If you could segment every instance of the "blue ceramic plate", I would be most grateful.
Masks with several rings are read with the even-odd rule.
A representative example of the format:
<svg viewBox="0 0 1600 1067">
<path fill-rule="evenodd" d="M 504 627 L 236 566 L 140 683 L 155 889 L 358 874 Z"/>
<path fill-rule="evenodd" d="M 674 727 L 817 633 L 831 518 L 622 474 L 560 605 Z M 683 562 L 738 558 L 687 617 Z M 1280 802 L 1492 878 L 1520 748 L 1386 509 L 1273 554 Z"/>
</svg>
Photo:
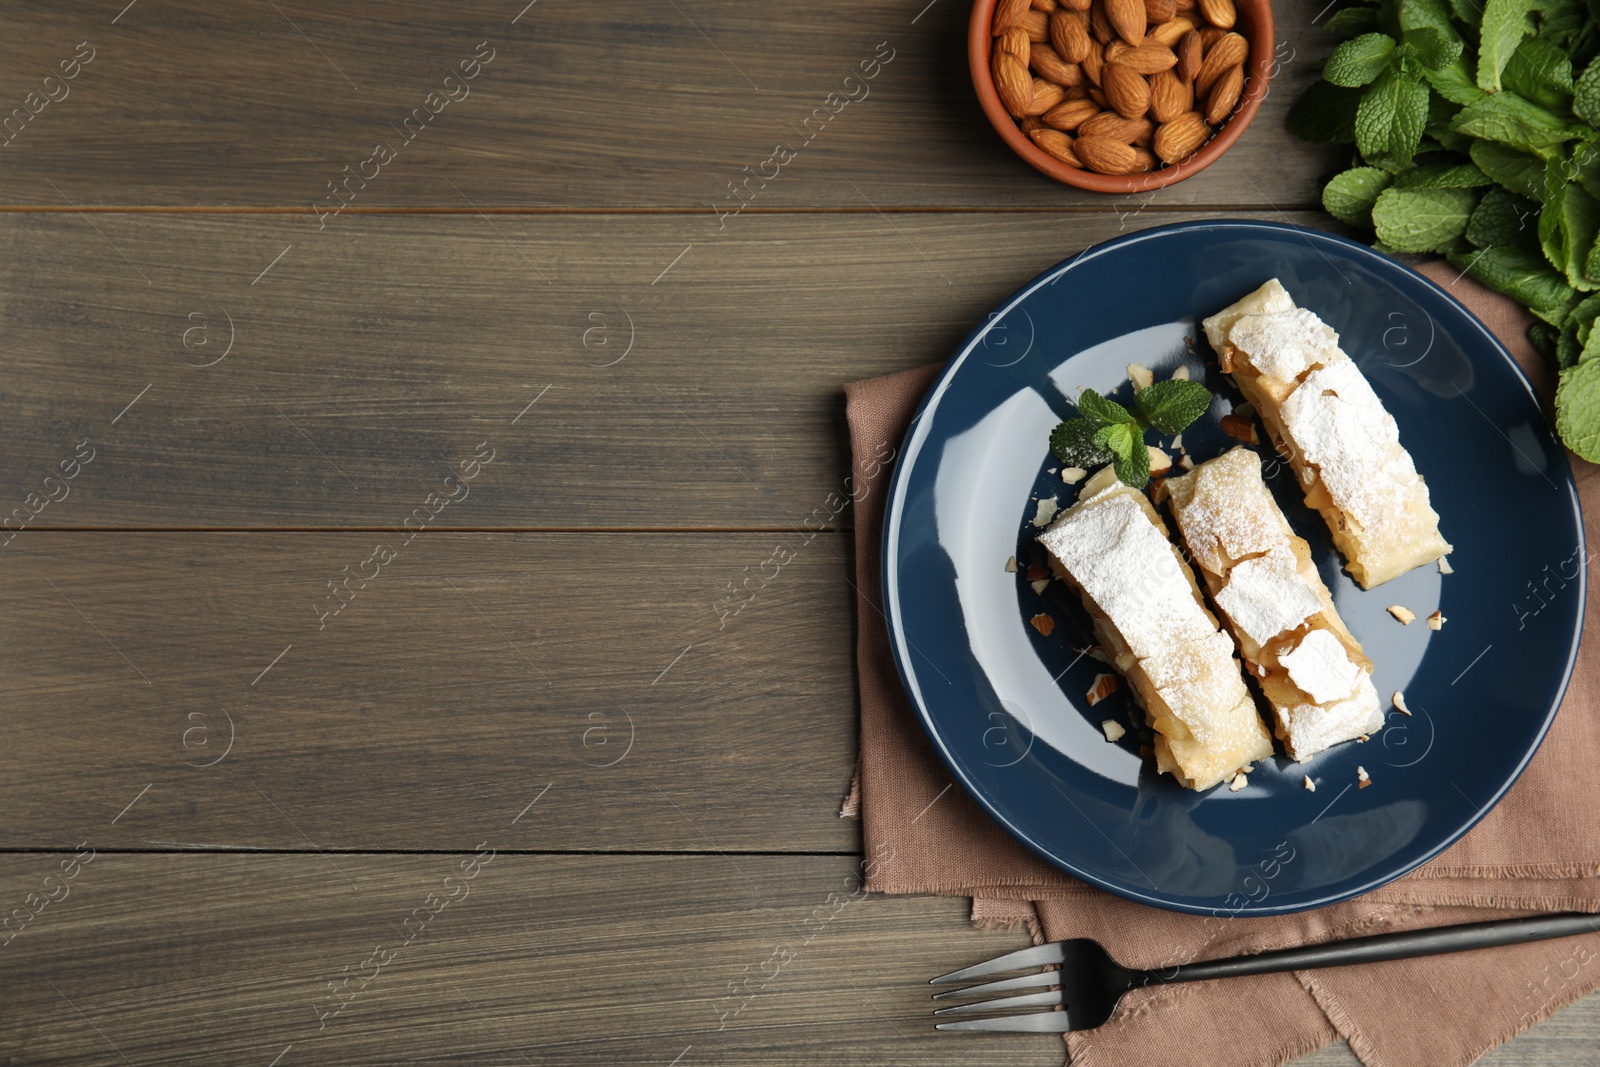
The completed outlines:
<svg viewBox="0 0 1600 1067">
<path fill-rule="evenodd" d="M 1521 372 L 1486 328 L 1437 285 L 1364 246 L 1314 231 L 1261 222 L 1209 221 L 1152 229 L 1090 249 L 1040 276 L 1004 303 L 963 343 L 927 396 L 904 444 L 886 519 L 883 563 L 886 611 L 901 679 L 941 755 L 970 794 L 1022 843 L 1087 882 L 1135 900 L 1185 912 L 1263 915 L 1324 906 L 1378 887 L 1436 855 L 1482 817 L 1514 781 L 1543 738 L 1560 702 L 1578 647 L 1584 599 L 1582 522 L 1569 466 Z M 1243 790 L 1186 791 L 1139 756 L 1139 730 L 1109 744 L 1098 725 L 1106 717 L 1143 726 L 1124 691 L 1090 709 L 1085 694 L 1104 665 L 1078 652 L 1092 643 L 1083 610 L 1059 582 L 1039 594 L 1005 562 L 1038 560 L 1032 521 L 1042 497 L 1070 505 L 1076 490 L 1060 481 L 1047 437 L 1083 386 L 1127 400 L 1126 364 L 1138 361 L 1165 378 L 1181 363 L 1226 398 L 1238 397 L 1217 373 L 1197 322 L 1275 277 L 1336 330 L 1398 424 L 1455 550 L 1447 577 L 1430 564 L 1366 593 L 1349 579 L 1319 517 L 1305 507 L 1287 466 L 1263 449 L 1268 481 L 1297 533 L 1309 541 L 1342 616 L 1373 660 L 1380 695 L 1403 689 L 1413 716 L 1390 710 L 1385 728 L 1365 743 L 1344 743 L 1299 765 L 1280 755 L 1258 766 Z M 1182 437 L 1197 462 L 1233 446 L 1218 425 L 1229 403 L 1221 399 Z M 1399 602 L 1420 616 L 1404 628 L 1384 611 Z M 1059 623 L 1047 638 L 1028 624 L 1041 611 Z M 1449 622 L 1435 633 L 1421 621 L 1437 607 Z M 1372 785 L 1356 788 L 1358 764 Z"/>
</svg>

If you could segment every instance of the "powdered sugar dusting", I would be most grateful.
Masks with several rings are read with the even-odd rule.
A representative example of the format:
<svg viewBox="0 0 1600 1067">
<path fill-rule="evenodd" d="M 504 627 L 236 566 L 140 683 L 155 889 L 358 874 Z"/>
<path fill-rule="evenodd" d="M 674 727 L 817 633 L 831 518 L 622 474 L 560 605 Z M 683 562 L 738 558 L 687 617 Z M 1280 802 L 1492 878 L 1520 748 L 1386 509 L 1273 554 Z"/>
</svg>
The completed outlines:
<svg viewBox="0 0 1600 1067">
<path fill-rule="evenodd" d="M 1331 632 L 1318 629 L 1308 633 L 1292 651 L 1280 654 L 1279 662 L 1288 671 L 1291 681 L 1318 704 L 1327 704 L 1350 696 L 1366 673 L 1349 659 L 1345 648 Z"/>
<path fill-rule="evenodd" d="M 1247 363 L 1262 375 L 1287 382 L 1292 381 L 1312 367 L 1349 359 L 1340 349 L 1338 335 L 1314 313 L 1301 307 L 1282 312 L 1241 316 L 1230 328 L 1229 337 Z"/>
<path fill-rule="evenodd" d="M 1236 564 L 1228 574 L 1227 583 L 1216 595 L 1217 603 L 1237 626 L 1259 645 L 1263 645 L 1277 635 L 1295 627 L 1321 608 L 1321 602 L 1297 572 L 1295 558 L 1285 545 L 1265 555 L 1251 558 Z"/>
</svg>

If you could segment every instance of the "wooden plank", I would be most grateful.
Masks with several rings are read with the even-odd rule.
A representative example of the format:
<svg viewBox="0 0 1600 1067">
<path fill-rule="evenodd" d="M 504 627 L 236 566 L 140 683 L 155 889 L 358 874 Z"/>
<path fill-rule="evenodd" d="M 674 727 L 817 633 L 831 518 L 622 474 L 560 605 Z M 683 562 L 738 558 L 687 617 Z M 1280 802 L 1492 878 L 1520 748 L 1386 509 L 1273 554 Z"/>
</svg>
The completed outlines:
<svg viewBox="0 0 1600 1067">
<path fill-rule="evenodd" d="M 539 830 L 526 844 L 560 850 L 855 850 L 858 828 L 836 815 L 855 765 L 856 725 L 846 535 L 787 536 L 794 560 L 763 572 L 776 538 L 757 534 L 423 534 L 408 544 L 388 534 L 26 533 L 4 549 L 0 598 L 9 608 L 0 638 L 0 687 L 8 696 L 0 727 L 0 847 L 69 847 L 96 826 L 96 842 L 113 848 L 460 849 L 477 845 L 483 829 L 538 800 Z M 723 620 L 713 606 L 730 582 L 754 576 L 745 608 Z M 395 551 L 389 564 L 364 566 L 380 543 Z M 333 595 L 327 582 L 357 576 Z"/>
<path fill-rule="evenodd" d="M 348 197 L 352 207 L 676 208 L 711 214 L 738 205 L 729 185 L 763 173 L 778 177 L 748 186 L 751 208 L 1103 206 L 1104 199 L 1044 179 L 1010 153 L 979 111 L 965 65 L 966 4 L 920 0 L 832 0 L 802 5 L 754 6 L 735 0 L 616 0 L 604 6 L 484 0 L 444 7 L 413 0 L 377 4 L 289 2 L 222 7 L 199 0 L 129 5 L 119 0 L 70 7 L 35 0 L 11 6 L 0 52 L 0 115 L 21 109 L 0 152 L 0 199 L 11 205 L 237 205 L 291 208 L 308 220 Z M 1284 13 L 1278 29 L 1280 70 L 1261 112 L 1240 143 L 1208 171 L 1157 194 L 1161 204 L 1316 206 L 1318 176 L 1336 164 L 1336 154 L 1296 143 L 1284 126 L 1286 111 L 1334 43 L 1303 16 Z M 70 82 L 42 81 L 79 53 L 93 57 Z M 779 143 L 796 153 L 785 166 L 770 162 Z M 475 78 L 444 82 L 464 61 Z M 330 184 L 357 176 L 335 200 Z M 418 108 L 429 121 L 401 125 Z M 394 155 L 373 158 L 380 143 Z"/>
<path fill-rule="evenodd" d="M 539 831 L 494 820 L 481 829 L 494 858 L 471 867 L 475 854 L 247 856 L 130 855 L 98 850 L 70 881 L 46 881 L 72 854 L 26 853 L 0 855 L 0 902 L 21 908 L 30 893 L 57 895 L 5 945 L 8 1020 L 0 1030 L 0 1057 L 11 1063 L 97 1065 L 233 1062 L 293 1067 L 395 1063 L 728 1065 L 930 1064 L 1056 1067 L 1063 1060 L 1059 1038 L 941 1035 L 930 1027 L 927 979 L 938 972 L 1025 944 L 1022 935 L 972 931 L 961 899 L 862 896 L 855 888 L 856 859 L 841 857 L 557 857 L 508 853 L 513 841 Z M 1491 1067 L 1577 1067 L 1591 1062 L 1600 999 L 1591 996 L 1479 1062 Z M 1357 1062 L 1342 1045 L 1300 1060 L 1307 1067 L 1343 1067 Z"/>
<path fill-rule="evenodd" d="M 0 1056 L 17 1063 L 92 1065 L 209 1062 L 303 1065 L 471 1062 L 475 1064 L 949 1064 L 1060 1064 L 1060 1039 L 962 1040 L 932 1030 L 926 980 L 942 970 L 1026 943 L 1022 935 L 973 932 L 962 900 L 868 897 L 852 892 L 856 860 L 844 857 L 555 857 L 505 854 L 509 840 L 538 836 L 529 819 L 514 829 L 497 818 L 480 829 L 498 853 L 469 880 L 461 866 L 474 856 L 133 856 L 100 851 L 6 948 L 8 1025 L 0 1028 Z M 61 853 L 0 856 L 0 901 L 19 904 L 59 867 Z"/>
<path fill-rule="evenodd" d="M 844 484 L 843 382 L 942 360 L 1009 293 L 1063 257 L 1137 227 L 1196 215 L 1094 213 L 750 216 L 733 222 L 720 242 L 704 243 L 704 221 L 684 216 L 348 217 L 308 241 L 299 220 L 260 215 L 14 214 L 0 218 L 0 419 L 7 441 L 0 455 L 1 515 L 37 512 L 30 526 L 397 526 L 483 441 L 498 457 L 464 503 L 440 515 L 440 525 L 478 527 L 800 526 Z M 45 481 L 83 440 L 96 452 L 60 502 L 45 503 Z"/>
</svg>

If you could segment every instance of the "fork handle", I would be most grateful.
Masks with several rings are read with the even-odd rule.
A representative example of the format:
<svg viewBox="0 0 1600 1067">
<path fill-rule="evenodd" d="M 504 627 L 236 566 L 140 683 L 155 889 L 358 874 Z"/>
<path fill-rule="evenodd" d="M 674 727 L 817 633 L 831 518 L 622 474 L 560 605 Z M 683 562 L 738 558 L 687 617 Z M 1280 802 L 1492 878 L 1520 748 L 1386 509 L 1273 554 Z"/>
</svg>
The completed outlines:
<svg viewBox="0 0 1600 1067">
<path fill-rule="evenodd" d="M 1386 961 L 1523 943 L 1600 931 L 1600 914 L 1558 913 L 1538 917 L 1490 921 L 1376 935 L 1138 972 L 1133 985 L 1165 984 Z"/>
</svg>

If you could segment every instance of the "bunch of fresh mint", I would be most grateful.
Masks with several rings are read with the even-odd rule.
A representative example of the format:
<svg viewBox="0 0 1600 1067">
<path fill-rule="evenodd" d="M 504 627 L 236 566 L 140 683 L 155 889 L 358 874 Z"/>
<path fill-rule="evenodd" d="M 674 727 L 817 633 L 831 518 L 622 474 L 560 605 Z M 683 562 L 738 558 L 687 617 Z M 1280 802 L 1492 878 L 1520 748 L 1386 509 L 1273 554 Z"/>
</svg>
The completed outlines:
<svg viewBox="0 0 1600 1067">
<path fill-rule="evenodd" d="M 1527 306 L 1537 318 L 1529 338 L 1558 365 L 1557 429 L 1565 443 L 1584 459 L 1600 461 L 1600 260 L 1600 0 L 1359 0 L 1332 13 L 1323 27 L 1344 38 L 1290 114 L 1291 129 L 1310 142 L 1353 144 L 1359 157 L 1323 189 L 1323 204 L 1334 217 L 1375 236 L 1374 248 L 1393 253 L 1442 253 L 1460 270 Z"/>
<path fill-rule="evenodd" d="M 1208 409 L 1213 394 L 1201 383 L 1190 380 L 1172 379 L 1150 384 L 1136 393 L 1137 415 L 1090 389 L 1083 390 L 1077 403 L 1080 416 L 1062 421 L 1051 434 L 1050 452 L 1062 463 L 1088 470 L 1112 462 L 1119 480 L 1135 488 L 1143 488 L 1150 479 L 1150 457 L 1143 433 L 1152 426 L 1164 434 L 1179 434 Z"/>
</svg>

